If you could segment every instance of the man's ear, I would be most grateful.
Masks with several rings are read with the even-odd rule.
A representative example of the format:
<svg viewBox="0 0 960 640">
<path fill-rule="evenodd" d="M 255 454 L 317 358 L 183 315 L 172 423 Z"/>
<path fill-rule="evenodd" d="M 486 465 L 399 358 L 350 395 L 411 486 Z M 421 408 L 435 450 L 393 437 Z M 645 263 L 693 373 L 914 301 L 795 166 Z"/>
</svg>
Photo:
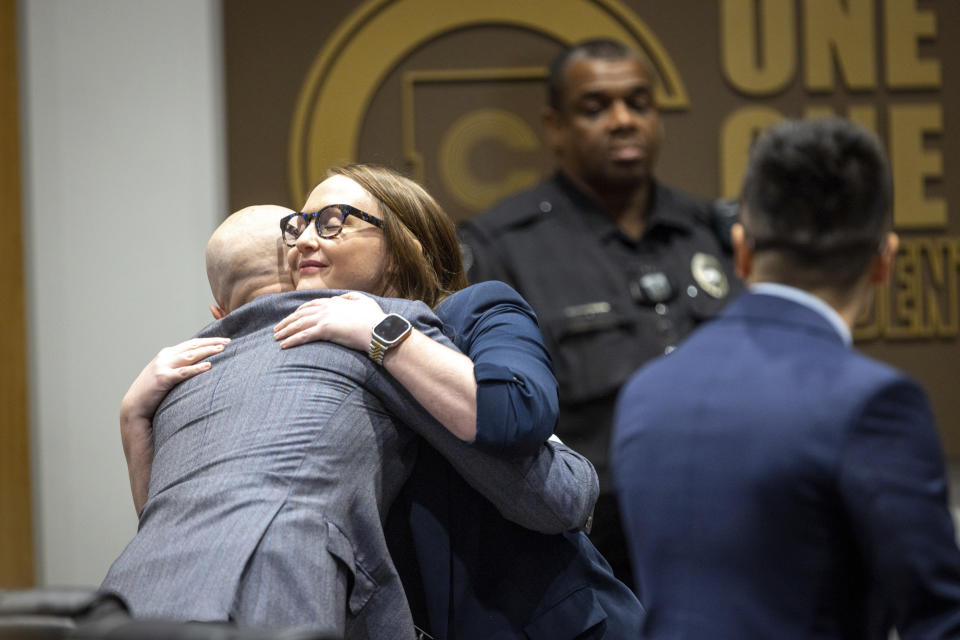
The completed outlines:
<svg viewBox="0 0 960 640">
<path fill-rule="evenodd" d="M 737 274 L 740 278 L 745 280 L 750 276 L 752 269 L 754 253 L 746 237 L 745 229 L 741 223 L 734 223 L 731 228 L 731 241 L 734 253 L 734 261 Z"/>
<path fill-rule="evenodd" d="M 541 111 L 541 122 L 547 142 L 551 150 L 556 154 L 563 144 L 563 140 L 565 133 L 565 127 L 562 116 L 557 110 L 548 106 Z"/>
<path fill-rule="evenodd" d="M 221 319 L 227 315 L 227 312 L 220 307 L 216 305 L 210 305 L 209 308 L 212 314 L 214 319 L 217 320 Z"/>
<path fill-rule="evenodd" d="M 892 271 L 893 261 L 899 246 L 899 238 L 895 232 L 888 232 L 885 243 L 882 249 L 875 258 L 871 267 L 870 276 L 871 283 L 880 286 L 886 284 L 889 280 Z"/>
</svg>

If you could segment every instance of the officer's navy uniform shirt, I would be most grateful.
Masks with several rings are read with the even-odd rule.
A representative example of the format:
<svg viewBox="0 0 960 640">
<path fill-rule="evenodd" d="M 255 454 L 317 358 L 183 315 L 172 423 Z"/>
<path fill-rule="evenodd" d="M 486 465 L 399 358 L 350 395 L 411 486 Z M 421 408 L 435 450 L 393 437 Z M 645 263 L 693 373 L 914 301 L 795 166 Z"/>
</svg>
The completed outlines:
<svg viewBox="0 0 960 640">
<path fill-rule="evenodd" d="M 471 282 L 499 279 L 515 287 L 536 311 L 556 371 L 560 393 L 560 416 L 556 432 L 568 445 L 587 456 L 597 468 L 602 494 L 610 491 L 607 457 L 614 400 L 621 385 L 645 361 L 669 352 L 702 321 L 715 315 L 740 289 L 729 252 L 720 239 L 711 205 L 654 182 L 642 237 L 636 241 L 628 238 L 602 210 L 559 172 L 536 187 L 503 201 L 489 212 L 466 223 L 460 231 Z"/>
</svg>

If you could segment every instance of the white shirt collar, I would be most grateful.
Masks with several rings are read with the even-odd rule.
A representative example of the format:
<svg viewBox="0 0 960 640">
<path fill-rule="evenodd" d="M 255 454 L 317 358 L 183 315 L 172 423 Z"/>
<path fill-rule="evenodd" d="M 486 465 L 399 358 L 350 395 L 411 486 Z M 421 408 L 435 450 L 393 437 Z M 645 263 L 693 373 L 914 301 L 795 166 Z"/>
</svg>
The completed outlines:
<svg viewBox="0 0 960 640">
<path fill-rule="evenodd" d="M 753 283 L 750 288 L 752 292 L 765 295 L 769 295 L 793 301 L 821 314 L 835 329 L 842 339 L 845 345 L 849 347 L 852 345 L 852 335 L 850 329 L 836 310 L 817 296 L 798 288 L 783 284 L 768 282 Z"/>
</svg>

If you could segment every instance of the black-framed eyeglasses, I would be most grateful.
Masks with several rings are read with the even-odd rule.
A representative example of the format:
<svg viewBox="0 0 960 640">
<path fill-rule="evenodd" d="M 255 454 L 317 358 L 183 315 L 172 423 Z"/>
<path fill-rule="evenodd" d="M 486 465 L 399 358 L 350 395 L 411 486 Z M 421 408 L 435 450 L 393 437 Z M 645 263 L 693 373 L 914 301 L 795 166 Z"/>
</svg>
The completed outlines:
<svg viewBox="0 0 960 640">
<path fill-rule="evenodd" d="M 337 237 L 343 230 L 343 222 L 349 214 L 378 227 L 383 228 L 383 220 L 347 204 L 332 204 L 324 207 L 319 211 L 312 213 L 300 212 L 288 215 L 281 219 L 280 226 L 285 244 L 291 247 L 295 246 L 298 238 L 308 227 L 313 219 L 319 237 L 327 239 Z"/>
</svg>

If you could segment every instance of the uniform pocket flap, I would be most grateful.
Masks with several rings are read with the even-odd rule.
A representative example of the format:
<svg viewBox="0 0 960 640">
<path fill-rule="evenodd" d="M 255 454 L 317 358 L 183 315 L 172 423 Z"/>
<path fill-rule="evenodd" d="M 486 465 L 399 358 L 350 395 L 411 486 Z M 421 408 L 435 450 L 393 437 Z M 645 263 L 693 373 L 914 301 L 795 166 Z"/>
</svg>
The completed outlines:
<svg viewBox="0 0 960 640">
<path fill-rule="evenodd" d="M 581 334 L 608 330 L 628 325 L 626 317 L 613 308 L 611 304 L 604 301 L 596 302 L 565 307 L 562 315 L 551 323 L 555 328 L 557 342 L 569 337 Z"/>
<path fill-rule="evenodd" d="M 641 362 L 641 346 L 630 318 L 610 303 L 601 301 L 565 307 L 562 315 L 545 319 L 545 332 L 552 339 L 551 356 L 560 392 L 561 403 L 576 404 L 592 401 L 615 393 Z"/>
</svg>

